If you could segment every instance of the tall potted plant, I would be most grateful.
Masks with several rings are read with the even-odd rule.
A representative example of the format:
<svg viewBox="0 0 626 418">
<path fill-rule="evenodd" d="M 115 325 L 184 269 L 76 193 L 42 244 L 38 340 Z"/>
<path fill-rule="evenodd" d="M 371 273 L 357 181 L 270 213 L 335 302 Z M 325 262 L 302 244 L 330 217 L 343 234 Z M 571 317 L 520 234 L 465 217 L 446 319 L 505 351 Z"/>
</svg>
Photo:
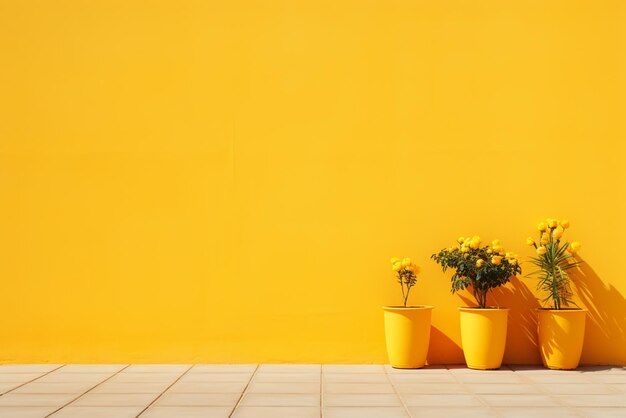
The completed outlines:
<svg viewBox="0 0 626 418">
<path fill-rule="evenodd" d="M 403 302 L 402 306 L 383 306 L 387 353 L 391 364 L 395 368 L 422 368 L 425 364 L 429 345 L 431 321 L 432 306 L 407 306 L 410 291 L 416 283 L 420 268 L 412 262 L 410 258 L 391 258 L 392 269 L 396 274 L 396 278 L 401 288 Z"/>
<path fill-rule="evenodd" d="M 431 256 L 442 268 L 445 273 L 449 268 L 454 270 L 451 280 L 451 293 L 470 288 L 477 302 L 478 307 L 460 307 L 461 338 L 464 355 L 468 367 L 475 369 L 498 369 L 501 365 L 506 343 L 508 312 L 508 308 L 488 306 L 488 291 L 508 283 L 511 277 L 521 272 L 517 254 L 506 252 L 501 246 L 499 240 L 494 240 L 490 245 L 482 246 L 480 237 L 474 236 L 469 238 L 461 237 L 457 239 L 458 246 L 444 249 Z"/>
<path fill-rule="evenodd" d="M 538 277 L 537 289 L 546 295 L 542 301 L 545 307 L 538 310 L 538 342 L 542 361 L 545 367 L 552 369 L 573 369 L 578 367 L 583 346 L 585 328 L 586 310 L 578 307 L 571 299 L 573 295 L 568 271 L 581 263 L 574 256 L 580 248 L 580 243 L 575 241 L 570 243 L 563 239 L 564 232 L 570 225 L 568 220 L 558 220 L 549 218 L 544 222 L 538 223 L 539 239 L 538 243 L 531 237 L 527 238 L 527 244 L 534 247 L 537 255 L 530 258 L 532 263 L 538 268 L 527 277 Z"/>
</svg>

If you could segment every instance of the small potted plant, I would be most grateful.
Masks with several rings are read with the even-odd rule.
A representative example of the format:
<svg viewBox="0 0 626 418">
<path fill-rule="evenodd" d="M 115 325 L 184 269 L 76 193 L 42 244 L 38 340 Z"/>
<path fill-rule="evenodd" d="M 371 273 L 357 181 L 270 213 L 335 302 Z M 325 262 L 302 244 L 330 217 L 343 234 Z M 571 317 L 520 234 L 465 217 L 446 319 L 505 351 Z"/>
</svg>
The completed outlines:
<svg viewBox="0 0 626 418">
<path fill-rule="evenodd" d="M 407 306 L 410 291 L 416 283 L 420 268 L 412 262 L 410 258 L 392 258 L 391 263 L 402 292 L 403 306 L 384 306 L 384 319 L 387 351 L 391 365 L 395 368 L 422 368 L 425 364 L 429 345 L 431 321 L 432 306 Z"/>
<path fill-rule="evenodd" d="M 516 254 L 504 250 L 501 246 L 499 240 L 494 240 L 490 245 L 482 246 L 480 237 L 476 236 L 470 238 L 458 237 L 458 246 L 447 248 L 431 256 L 442 268 L 445 273 L 449 268 L 454 270 L 451 280 L 451 293 L 470 288 L 477 302 L 478 307 L 460 307 L 461 338 L 465 359 L 468 367 L 475 369 L 498 369 L 501 365 L 506 343 L 508 312 L 507 308 L 488 306 L 487 298 L 490 290 L 503 285 L 510 281 L 510 277 L 522 272 Z"/>
<path fill-rule="evenodd" d="M 527 238 L 527 244 L 534 247 L 537 255 L 530 258 L 532 262 L 538 269 L 526 277 L 538 277 L 537 289 L 544 293 L 545 297 L 542 301 L 547 307 L 538 309 L 538 342 L 542 361 L 545 367 L 552 369 L 573 369 L 578 367 L 583 346 L 585 327 L 586 310 L 578 307 L 571 299 L 573 294 L 568 270 L 577 267 L 580 263 L 574 256 L 580 248 L 580 242 L 568 242 L 563 239 L 564 232 L 570 225 L 568 220 L 558 220 L 550 218 L 536 226 L 539 231 L 539 241 L 537 242 L 531 237 Z"/>
</svg>

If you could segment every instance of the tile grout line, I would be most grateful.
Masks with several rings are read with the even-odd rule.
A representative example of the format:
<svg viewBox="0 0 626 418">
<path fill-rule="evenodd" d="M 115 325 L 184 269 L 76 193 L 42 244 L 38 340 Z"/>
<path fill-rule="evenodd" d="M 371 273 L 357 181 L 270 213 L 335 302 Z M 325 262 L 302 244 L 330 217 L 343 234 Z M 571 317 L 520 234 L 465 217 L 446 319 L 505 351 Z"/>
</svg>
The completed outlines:
<svg viewBox="0 0 626 418">
<path fill-rule="evenodd" d="M 400 393 L 399 393 L 395 384 L 391 378 L 390 377 L 387 369 L 384 364 L 383 367 L 384 373 L 388 381 L 391 385 L 402 406 L 408 417 L 413 418 L 413 416 Z"/>
<path fill-rule="evenodd" d="M 193 364 L 179 376 L 169 385 L 154 399 L 138 414 L 137 413 L 136 417 L 140 417 L 145 412 L 164 395 L 167 391 L 192 369 L 195 365 L 196 364 Z"/>
<path fill-rule="evenodd" d="M 64 367 L 66 365 L 64 364 L 63 364 L 58 367 L 47 372 L 35 378 L 21 384 L 7 391 L 3 392 L 0 396 L 2 396 L 11 392 L 25 385 L 33 382 L 47 375 Z"/>
<path fill-rule="evenodd" d="M 320 404 L 319 402 L 320 408 L 320 418 L 324 418 L 324 413 L 323 394 L 324 394 L 323 389 L 323 377 L 324 379 L 323 370 L 324 369 L 323 364 L 320 364 Z"/>
<path fill-rule="evenodd" d="M 447 368 L 449 374 L 452 375 L 453 379 L 464 389 L 464 393 L 472 395 L 474 399 L 479 400 L 477 401 L 486 407 L 488 412 L 493 412 L 495 416 L 500 416 L 496 413 L 495 409 L 484 400 L 482 398 L 480 395 L 470 390 L 466 383 L 461 379 L 458 378 L 455 373 L 451 371 L 449 365 L 446 365 L 446 370 Z M 512 370 L 508 366 L 504 366 L 510 370 Z"/>
<path fill-rule="evenodd" d="M 571 412 L 576 412 L 576 408 L 568 405 L 563 402 L 553 394 L 545 390 L 540 386 L 540 382 L 536 382 L 526 376 L 522 373 L 520 373 L 519 376 L 521 380 L 531 384 L 531 386 L 535 388 L 540 394 L 542 394 L 555 401 L 559 406 L 564 408 Z M 516 374 L 516 369 L 512 371 Z"/>
<path fill-rule="evenodd" d="M 228 417 L 229 418 L 231 418 L 235 413 L 237 409 L 240 405 L 247 390 L 250 385 L 255 377 L 261 365 L 257 364 L 248 382 L 244 388 L 240 396 Z"/>
<path fill-rule="evenodd" d="M 87 393 L 99 386 L 103 383 L 109 380 L 127 368 L 130 367 L 130 363 L 107 378 L 97 383 L 86 391 L 74 398 L 49 414 L 45 416 L 45 418 L 49 417 L 54 414 L 58 412 L 72 403 L 79 399 Z"/>
</svg>

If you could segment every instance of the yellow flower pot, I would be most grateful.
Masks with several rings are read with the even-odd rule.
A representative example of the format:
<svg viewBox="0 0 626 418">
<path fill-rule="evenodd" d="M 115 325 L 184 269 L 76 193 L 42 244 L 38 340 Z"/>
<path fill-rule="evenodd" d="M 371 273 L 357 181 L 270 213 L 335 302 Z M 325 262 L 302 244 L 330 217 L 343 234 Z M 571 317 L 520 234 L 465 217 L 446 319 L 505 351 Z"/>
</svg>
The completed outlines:
<svg viewBox="0 0 626 418">
<path fill-rule="evenodd" d="M 467 367 L 474 369 L 498 369 L 501 365 L 506 343 L 508 315 L 509 308 L 488 308 L 484 309 L 474 308 L 459 308 L 460 312 L 461 333 L 462 345 Z"/>
<path fill-rule="evenodd" d="M 422 368 L 425 364 L 429 345 L 431 322 L 432 306 L 401 307 L 399 306 L 387 306 L 383 307 L 387 350 L 390 363 L 395 368 Z"/>
<path fill-rule="evenodd" d="M 582 351 L 585 331 L 585 322 L 587 311 L 583 309 L 562 309 L 558 310 L 544 309 L 538 309 L 538 342 L 542 361 L 545 367 L 552 369 L 574 369 L 578 367 Z"/>
</svg>

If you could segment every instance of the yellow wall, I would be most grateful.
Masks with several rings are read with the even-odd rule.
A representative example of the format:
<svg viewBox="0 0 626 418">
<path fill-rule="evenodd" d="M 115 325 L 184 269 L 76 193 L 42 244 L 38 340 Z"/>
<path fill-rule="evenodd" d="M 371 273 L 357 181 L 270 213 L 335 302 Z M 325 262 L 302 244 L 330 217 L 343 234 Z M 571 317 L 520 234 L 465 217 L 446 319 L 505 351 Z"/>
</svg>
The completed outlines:
<svg viewBox="0 0 626 418">
<path fill-rule="evenodd" d="M 0 362 L 385 362 L 381 305 L 401 302 L 388 262 L 391 256 L 411 256 L 424 267 L 411 302 L 436 305 L 430 362 L 462 362 L 457 308 L 465 302 L 449 293 L 449 280 L 428 257 L 461 235 L 479 234 L 486 240 L 498 237 L 508 249 L 530 256 L 524 240 L 545 216 L 571 219 L 571 237 L 582 241 L 585 266 L 576 279 L 585 304 L 591 311 L 583 363 L 626 363 L 626 275 L 622 270 L 625 234 L 626 9 L 621 1 L 368 1 L 328 0 L 276 1 L 0 0 Z M 490 301 L 513 307 L 505 362 L 538 363 L 534 337 L 535 280 L 522 278 L 514 286 L 498 291 Z"/>
</svg>

